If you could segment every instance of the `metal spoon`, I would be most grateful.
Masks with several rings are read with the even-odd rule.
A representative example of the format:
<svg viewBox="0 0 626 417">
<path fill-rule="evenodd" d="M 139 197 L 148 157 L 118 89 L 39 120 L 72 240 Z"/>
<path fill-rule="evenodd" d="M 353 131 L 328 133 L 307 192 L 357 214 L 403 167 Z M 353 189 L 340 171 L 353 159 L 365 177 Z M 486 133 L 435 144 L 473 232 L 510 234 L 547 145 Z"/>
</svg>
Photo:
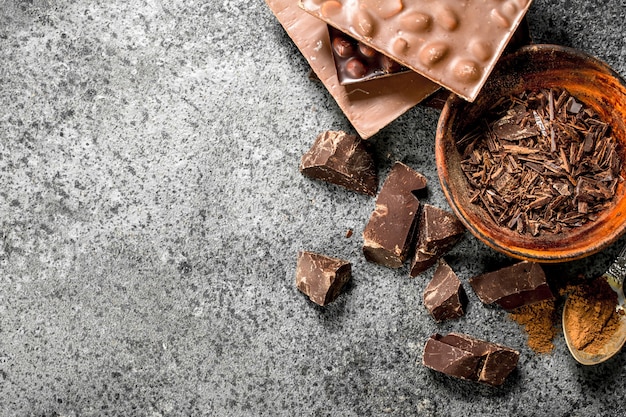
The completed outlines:
<svg viewBox="0 0 626 417">
<path fill-rule="evenodd" d="M 589 354 L 582 350 L 577 349 L 572 345 L 570 334 L 565 322 L 566 312 L 570 304 L 568 299 L 565 303 L 563 310 L 563 320 L 562 322 L 565 340 L 569 350 L 574 358 L 583 365 L 593 365 L 601 363 L 607 360 L 620 351 L 626 341 L 626 314 L 621 314 L 620 327 L 613 335 L 609 341 L 603 346 L 597 354 Z M 611 287 L 618 295 L 616 310 L 626 313 L 626 301 L 623 289 L 623 283 L 626 276 L 626 247 L 624 247 L 613 263 L 603 275 Z"/>
</svg>

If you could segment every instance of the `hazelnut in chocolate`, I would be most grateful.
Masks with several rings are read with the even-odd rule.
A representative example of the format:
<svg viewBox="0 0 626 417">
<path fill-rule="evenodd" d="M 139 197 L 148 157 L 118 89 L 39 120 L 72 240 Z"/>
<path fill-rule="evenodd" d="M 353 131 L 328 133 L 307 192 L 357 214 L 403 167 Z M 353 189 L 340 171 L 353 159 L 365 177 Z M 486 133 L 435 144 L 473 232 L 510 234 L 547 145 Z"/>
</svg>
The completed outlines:
<svg viewBox="0 0 626 417">
<path fill-rule="evenodd" d="M 296 270 L 296 287 L 310 298 L 310 300 L 319 305 L 324 306 L 333 301 L 338 297 L 343 287 L 351 279 L 351 264 L 347 261 L 307 251 L 299 251 Z"/>
<path fill-rule="evenodd" d="M 423 355 L 423 363 L 426 367 L 453 377 L 479 382 L 494 386 L 502 385 L 506 379 L 517 366 L 519 358 L 519 352 L 508 347 L 475 338 L 468 335 L 456 333 L 451 333 L 445 336 L 434 334 L 426 342 Z"/>
<path fill-rule="evenodd" d="M 310 150 L 301 157 L 300 172 L 308 177 L 325 181 L 358 192 L 373 196 L 377 193 L 378 181 L 375 164 L 372 156 L 366 148 L 362 140 L 355 135 L 351 135 L 341 131 L 329 131 L 319 134 Z"/>
<path fill-rule="evenodd" d="M 555 298 L 546 280 L 545 274 L 539 263 L 523 261 L 507 267 L 471 278 L 469 282 L 477 296 L 486 304 L 494 303 L 507 310 L 512 310 L 527 305 Z"/>
<path fill-rule="evenodd" d="M 456 216 L 452 213 L 434 206 L 426 204 L 423 208 L 419 218 L 418 237 L 415 251 L 411 265 L 410 275 L 414 277 L 434 265 L 438 259 L 453 248 L 463 236 L 466 230 L 464 226 Z"/>
<path fill-rule="evenodd" d="M 432 278 L 425 289 L 423 296 L 424 304 L 431 315 L 437 322 L 462 317 L 465 313 L 465 305 L 467 301 L 466 295 L 460 280 L 450 266 L 441 258 Z"/>
<path fill-rule="evenodd" d="M 388 76 L 401 72 L 408 71 L 408 69 L 390 58 L 380 53 L 374 49 L 334 28 L 329 25 L 329 32 L 333 55 L 339 81 L 343 85 L 370 80 L 381 77 Z"/>
<path fill-rule="evenodd" d="M 363 232 L 364 245 L 363 250 L 365 257 L 369 261 L 393 268 L 400 268 L 408 256 L 410 247 L 413 243 L 420 204 L 414 193 L 425 188 L 427 181 L 425 177 L 401 162 L 396 162 L 392 168 L 380 191 L 376 200 L 376 206 Z"/>
</svg>

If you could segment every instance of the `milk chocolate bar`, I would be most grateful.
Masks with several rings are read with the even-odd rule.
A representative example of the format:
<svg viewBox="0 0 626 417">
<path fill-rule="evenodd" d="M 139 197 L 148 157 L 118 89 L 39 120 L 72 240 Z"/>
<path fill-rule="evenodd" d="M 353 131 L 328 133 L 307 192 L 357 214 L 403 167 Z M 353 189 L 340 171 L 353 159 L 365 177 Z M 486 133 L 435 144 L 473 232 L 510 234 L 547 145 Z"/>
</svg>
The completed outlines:
<svg viewBox="0 0 626 417">
<path fill-rule="evenodd" d="M 475 338 L 468 335 L 456 333 L 451 333 L 445 336 L 434 334 L 426 342 L 423 355 L 423 364 L 427 367 L 439 372 L 455 377 L 496 386 L 502 385 L 506 379 L 517 366 L 519 358 L 519 352 L 508 347 Z"/>
<path fill-rule="evenodd" d="M 343 87 L 338 80 L 331 49 L 327 24 L 303 11 L 298 5 L 297 0 L 265 0 L 268 5 L 295 44 L 301 52 L 319 79 L 330 93 L 362 139 L 366 140 L 437 90 L 440 86 L 412 71 Z"/>
<path fill-rule="evenodd" d="M 410 275 L 414 277 L 434 265 L 438 259 L 453 248 L 463 236 L 466 230 L 464 226 L 453 213 L 444 210 L 431 205 L 425 204 L 420 215 L 416 248 L 412 261 Z"/>
<path fill-rule="evenodd" d="M 459 1 L 455 0 L 444 0 L 435 2 L 428 0 L 300 0 L 301 8 L 338 29 L 470 101 L 474 100 L 530 6 L 532 0 L 502 0 L 496 1 L 474 0 Z"/>
<path fill-rule="evenodd" d="M 310 300 L 319 305 L 324 306 L 335 300 L 339 295 L 343 286 L 351 279 L 351 265 L 348 261 L 308 251 L 300 251 L 298 255 L 296 271 L 296 287 L 310 298 Z"/>
<path fill-rule="evenodd" d="M 424 304 L 431 315 L 437 322 L 462 317 L 465 313 L 465 305 L 467 301 L 466 295 L 461 282 L 450 266 L 442 259 L 440 259 L 432 279 L 428 284 L 423 295 Z"/>
<path fill-rule="evenodd" d="M 363 250 L 366 260 L 393 268 L 400 268 L 408 256 L 409 249 L 414 240 L 415 231 L 420 203 L 413 193 L 426 187 L 427 179 L 422 175 L 401 162 L 396 162 L 392 168 L 380 191 L 376 200 L 376 206 L 364 230 L 363 235 L 364 243 Z"/>
<path fill-rule="evenodd" d="M 469 282 L 477 296 L 486 304 L 496 304 L 507 310 L 512 310 L 516 308 L 555 298 L 547 283 L 545 274 L 542 268 L 538 263 L 523 261 L 507 267 L 471 278 Z"/>
<path fill-rule="evenodd" d="M 318 135 L 310 150 L 301 157 L 300 172 L 308 177 L 325 181 L 344 187 L 351 190 L 373 196 L 375 195 L 378 187 L 378 178 L 374 161 L 363 141 L 355 135 L 351 135 L 341 131 L 327 131 Z"/>
<path fill-rule="evenodd" d="M 391 75 L 410 70 L 372 48 L 334 28 L 329 25 L 329 34 L 331 43 L 331 47 L 339 81 L 343 85 L 361 82 Z"/>
</svg>

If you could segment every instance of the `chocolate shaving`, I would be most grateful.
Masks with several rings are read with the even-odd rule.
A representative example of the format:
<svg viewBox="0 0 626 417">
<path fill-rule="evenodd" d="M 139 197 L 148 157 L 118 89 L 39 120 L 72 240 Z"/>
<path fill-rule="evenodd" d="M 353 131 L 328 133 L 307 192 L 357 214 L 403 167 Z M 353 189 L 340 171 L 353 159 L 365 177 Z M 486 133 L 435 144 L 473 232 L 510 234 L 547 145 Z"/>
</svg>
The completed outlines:
<svg viewBox="0 0 626 417">
<path fill-rule="evenodd" d="M 481 206 L 495 223 L 520 233 L 537 236 L 543 233 L 560 233 L 596 220 L 600 212 L 610 206 L 618 183 L 622 181 L 620 150 L 617 140 L 612 136 L 610 126 L 598 118 L 597 113 L 575 99 L 565 90 L 552 89 L 524 93 L 518 96 L 500 99 L 487 116 L 456 143 L 462 158 L 461 166 L 470 187 L 471 203 Z"/>
</svg>

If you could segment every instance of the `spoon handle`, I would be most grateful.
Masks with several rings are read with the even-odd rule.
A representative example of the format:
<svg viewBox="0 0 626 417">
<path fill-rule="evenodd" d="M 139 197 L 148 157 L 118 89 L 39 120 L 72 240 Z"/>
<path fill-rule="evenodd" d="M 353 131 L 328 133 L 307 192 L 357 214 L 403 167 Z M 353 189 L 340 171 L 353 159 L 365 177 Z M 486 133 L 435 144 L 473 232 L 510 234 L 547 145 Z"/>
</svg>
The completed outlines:
<svg viewBox="0 0 626 417">
<path fill-rule="evenodd" d="M 607 274 L 611 276 L 616 282 L 620 287 L 623 286 L 624 279 L 626 275 L 626 245 L 618 255 L 613 263 L 608 269 Z"/>
</svg>

